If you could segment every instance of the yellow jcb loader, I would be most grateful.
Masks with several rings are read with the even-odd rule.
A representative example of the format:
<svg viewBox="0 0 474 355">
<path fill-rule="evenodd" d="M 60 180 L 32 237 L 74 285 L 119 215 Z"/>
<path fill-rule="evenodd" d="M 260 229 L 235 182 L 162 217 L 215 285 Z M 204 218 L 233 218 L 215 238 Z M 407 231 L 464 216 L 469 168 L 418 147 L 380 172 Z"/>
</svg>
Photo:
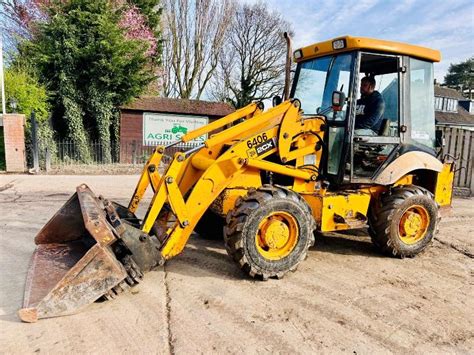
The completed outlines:
<svg viewBox="0 0 474 355">
<path fill-rule="evenodd" d="M 440 211 L 450 207 L 451 203 L 454 164 L 436 146 L 434 111 L 433 64 L 441 59 L 438 51 L 402 43 L 346 36 L 304 47 L 292 53 L 297 65 L 291 89 L 286 88 L 287 97 L 275 97 L 273 107 L 264 112 L 262 103 L 253 103 L 207 125 L 185 134 L 179 142 L 166 146 L 157 146 L 144 168 L 128 208 L 98 197 L 84 184 L 77 187 L 77 191 L 40 231 L 35 239 L 37 245 L 28 274 L 23 308 L 18 313 L 24 322 L 33 322 L 37 319 L 71 314 L 102 297 L 113 298 L 122 291 L 140 282 L 144 274 L 182 252 L 191 234 L 203 216 L 221 218 L 223 228 L 212 233 L 222 233 L 227 252 L 244 273 L 259 279 L 279 278 L 296 269 L 314 243 L 314 233 L 368 227 L 374 245 L 382 252 L 398 257 L 413 257 L 428 246 L 436 232 Z M 357 102 L 361 80 L 365 76 L 373 77 L 384 104 L 383 118 L 378 127 L 361 129 L 356 127 Z M 162 157 L 171 146 L 204 136 L 204 143 L 189 151 L 176 153 L 161 176 L 158 169 Z M 139 219 L 135 213 L 148 186 L 154 194 L 144 219 Z"/>
</svg>

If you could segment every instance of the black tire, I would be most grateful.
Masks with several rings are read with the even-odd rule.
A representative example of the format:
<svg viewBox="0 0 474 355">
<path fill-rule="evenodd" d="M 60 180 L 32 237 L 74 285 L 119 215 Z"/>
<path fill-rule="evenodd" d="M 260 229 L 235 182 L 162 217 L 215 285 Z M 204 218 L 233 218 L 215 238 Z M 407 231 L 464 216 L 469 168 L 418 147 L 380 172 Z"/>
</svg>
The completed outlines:
<svg viewBox="0 0 474 355">
<path fill-rule="evenodd" d="M 235 209 L 228 213 L 224 230 L 224 241 L 228 253 L 244 272 L 253 277 L 265 280 L 269 278 L 280 278 L 290 271 L 295 271 L 299 263 L 305 259 L 310 246 L 314 245 L 314 232 L 316 225 L 309 206 L 301 196 L 294 192 L 281 187 L 270 185 L 265 185 L 257 190 L 252 190 L 243 198 L 237 200 Z M 291 228 L 297 231 L 290 247 L 287 247 L 288 241 L 283 248 L 289 248 L 277 259 L 270 259 L 263 255 L 265 251 L 257 246 L 257 236 L 261 223 L 270 220 L 269 224 L 274 223 L 272 218 L 276 217 L 278 222 L 279 214 L 286 216 L 291 220 Z"/>
<path fill-rule="evenodd" d="M 223 231 L 225 224 L 225 219 L 217 214 L 210 210 L 207 210 L 196 225 L 195 230 L 201 238 L 209 240 L 223 240 Z"/>
<path fill-rule="evenodd" d="M 406 185 L 391 189 L 391 192 L 382 194 L 380 200 L 373 202 L 370 207 L 369 214 L 369 231 L 373 244 L 381 251 L 386 254 L 401 258 L 406 257 L 413 257 L 424 250 L 429 244 L 436 233 L 438 220 L 438 206 L 431 192 L 421 187 L 413 185 Z M 416 211 L 421 210 L 420 215 L 425 215 L 426 222 L 421 222 L 425 227 L 419 228 L 419 236 L 415 236 L 412 240 L 404 235 L 403 218 L 414 209 Z"/>
</svg>

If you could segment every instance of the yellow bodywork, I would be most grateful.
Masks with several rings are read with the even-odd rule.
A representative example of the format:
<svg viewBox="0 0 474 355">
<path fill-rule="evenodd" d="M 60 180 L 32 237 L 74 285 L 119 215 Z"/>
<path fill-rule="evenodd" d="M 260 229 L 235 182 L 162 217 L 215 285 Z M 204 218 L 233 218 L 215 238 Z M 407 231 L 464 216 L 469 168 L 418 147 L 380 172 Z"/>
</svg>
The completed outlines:
<svg viewBox="0 0 474 355">
<path fill-rule="evenodd" d="M 397 54 L 402 54 L 427 60 L 433 62 L 439 62 L 441 59 L 441 54 L 439 51 L 424 47 L 398 42 L 389 41 L 369 38 L 359 37 L 343 36 L 301 48 L 302 56 L 294 60 L 298 62 L 317 57 L 355 50 L 365 50 Z M 345 47 L 340 49 L 333 49 L 333 42 L 339 40 L 345 41 Z"/>
<path fill-rule="evenodd" d="M 435 200 L 441 207 L 450 205 L 451 203 L 453 190 L 454 172 L 454 163 L 444 163 L 442 171 L 437 175 L 436 185 L 435 190 Z"/>
<path fill-rule="evenodd" d="M 151 186 L 155 192 L 149 209 L 143 221 L 142 229 L 146 234 L 150 232 L 164 204 L 168 203 L 176 217 L 176 223 L 168 229 L 165 244 L 161 253 L 165 258 L 169 258 L 181 252 L 195 226 L 208 207 L 223 216 L 233 209 L 238 198 L 246 195 L 249 189 L 261 187 L 260 171 L 265 171 L 294 178 L 294 190 L 307 193 L 309 203 L 316 216 L 322 211 L 320 222 L 322 230 L 331 230 L 348 229 L 354 221 L 364 221 L 370 199 L 370 193 L 361 193 L 319 196 L 322 190 L 315 188 L 318 174 L 317 165 L 311 166 L 303 164 L 305 156 L 312 155 L 315 162 L 321 160 L 321 150 L 315 150 L 315 144 L 324 137 L 321 117 L 313 117 L 302 120 L 297 107 L 290 102 L 286 102 L 275 108 L 247 120 L 208 139 L 205 146 L 188 159 L 185 153 L 176 153 L 162 178 Z M 269 235 L 260 237 L 260 244 L 271 243 L 286 245 L 276 249 L 270 258 L 280 258 L 291 251 L 291 245 L 297 238 L 291 228 L 286 231 L 281 230 L 281 223 L 273 221 L 263 228 Z M 154 180 L 145 177 L 149 175 L 149 165 L 158 163 L 160 149 L 157 149 L 143 173 L 129 207 L 135 209 L 146 183 Z M 288 166 L 262 159 L 278 151 Z M 227 142 L 234 142 L 223 154 L 218 154 Z M 280 216 L 291 226 L 287 216 Z M 245 132 L 258 132 L 254 134 L 245 136 Z M 207 130 L 200 129 L 200 134 L 208 133 Z M 196 137 L 195 133 L 191 132 L 189 137 Z M 263 154 L 258 148 L 265 147 Z M 233 119 L 238 119 L 238 115 L 234 115 Z"/>
<path fill-rule="evenodd" d="M 415 184 L 415 178 L 411 171 L 402 171 L 387 184 L 376 181 L 371 185 L 353 186 L 331 191 L 319 180 L 327 118 L 323 116 L 302 116 L 299 100 L 288 100 L 264 112 L 260 104 L 253 103 L 229 115 L 184 135 L 180 142 L 189 142 L 206 134 L 210 135 L 202 145 L 187 153 L 176 153 L 161 177 L 157 169 L 167 147 L 157 147 L 145 166 L 128 208 L 130 212 L 135 212 L 148 186 L 152 188 L 154 196 L 141 225 L 141 231 L 150 233 L 166 204 L 176 218 L 159 222 L 167 228 L 166 233 L 160 237 L 162 257 L 168 259 L 180 253 L 201 217 L 209 209 L 223 217 L 235 209 L 241 199 L 252 190 L 262 187 L 262 176 L 271 181 L 272 176 L 284 177 L 289 182 L 287 188 L 301 195 L 309 205 L 319 231 L 325 232 L 356 228 L 366 225 L 370 202 L 380 198 L 380 194 L 395 186 Z M 440 61 L 439 51 L 396 42 L 346 36 L 302 48 L 298 61 L 345 51 L 360 50 L 403 54 L 432 61 Z M 280 214 L 266 216 L 257 229 L 262 233 L 255 237 L 256 249 L 271 260 L 276 260 L 289 254 L 298 239 L 296 223 L 290 215 Z M 434 193 L 436 201 L 440 206 L 449 205 L 451 200 L 453 175 L 452 165 L 445 164 L 443 170 L 438 174 Z M 419 227 L 426 223 L 422 209 L 407 213 L 400 230 L 406 240 L 417 240 Z M 336 40 L 344 40 L 345 47 L 335 50 L 332 43 Z M 269 255 L 267 249 L 273 251 Z"/>
<path fill-rule="evenodd" d="M 263 113 L 255 103 L 182 137 L 185 142 L 239 120 L 239 124 L 212 135 L 195 153 L 176 153 L 162 177 L 156 169 L 166 147 L 157 147 L 145 167 L 129 206 L 131 212 L 135 211 L 147 187 L 152 186 L 154 196 L 141 227 L 143 232 L 150 233 L 166 203 L 177 219 L 168 225 L 161 252 L 165 259 L 169 259 L 182 251 L 200 218 L 209 209 L 224 217 L 235 208 L 237 201 L 248 194 L 249 190 L 262 187 L 261 172 L 291 177 L 293 184 L 287 187 L 301 194 L 311 208 L 318 230 L 324 232 L 358 228 L 366 225 L 370 202 L 390 187 L 378 185 L 336 192 L 329 192 L 317 182 L 322 151 L 318 144 L 324 140 L 324 119 L 319 116 L 302 118 L 297 101 L 287 101 Z M 256 237 L 256 247 L 261 249 L 272 245 L 272 255 L 268 255 L 268 259 L 278 259 L 291 252 L 292 244 L 297 239 L 292 228 L 283 228 L 281 223 L 291 227 L 292 220 L 282 215 L 271 218 L 259 228 L 264 234 Z M 446 165 L 437 178 L 435 196 L 439 205 L 450 204 L 453 173 L 451 165 Z M 417 223 L 416 214 L 412 213 L 407 218 L 403 230 L 407 238 L 412 238 L 411 228 Z M 413 175 L 409 174 L 400 178 L 392 186 L 413 184 Z M 273 154 L 278 154 L 281 163 L 264 159 Z M 313 164 L 304 164 L 310 160 Z"/>
<path fill-rule="evenodd" d="M 159 184 L 160 176 L 158 170 L 164 150 L 164 146 L 157 146 L 149 159 L 145 165 L 132 198 L 129 204 L 128 208 L 130 212 L 135 213 L 139 203 L 146 191 L 147 187 L 151 184 L 153 191 L 157 191 L 156 190 Z"/>
<path fill-rule="evenodd" d="M 315 194 L 303 194 L 304 198 L 312 208 L 313 216 L 317 222 L 318 228 L 321 232 L 325 232 L 350 229 L 364 226 L 367 220 L 367 213 L 371 199 L 371 193 L 362 191 L 353 191 L 345 193 L 327 193 L 323 195 Z"/>
</svg>

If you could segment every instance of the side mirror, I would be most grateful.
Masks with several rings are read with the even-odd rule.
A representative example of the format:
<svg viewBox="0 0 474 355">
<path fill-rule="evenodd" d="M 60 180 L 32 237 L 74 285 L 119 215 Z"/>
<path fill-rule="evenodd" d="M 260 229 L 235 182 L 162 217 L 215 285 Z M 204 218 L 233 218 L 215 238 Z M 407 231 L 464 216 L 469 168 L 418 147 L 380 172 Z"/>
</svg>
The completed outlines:
<svg viewBox="0 0 474 355">
<path fill-rule="evenodd" d="M 277 106 L 282 103 L 282 99 L 281 97 L 277 95 L 278 96 L 273 97 L 272 101 L 273 107 Z"/>
<path fill-rule="evenodd" d="M 334 91 L 332 94 L 332 107 L 333 111 L 340 111 L 342 110 L 345 103 L 346 98 L 344 93 L 341 91 Z"/>
</svg>

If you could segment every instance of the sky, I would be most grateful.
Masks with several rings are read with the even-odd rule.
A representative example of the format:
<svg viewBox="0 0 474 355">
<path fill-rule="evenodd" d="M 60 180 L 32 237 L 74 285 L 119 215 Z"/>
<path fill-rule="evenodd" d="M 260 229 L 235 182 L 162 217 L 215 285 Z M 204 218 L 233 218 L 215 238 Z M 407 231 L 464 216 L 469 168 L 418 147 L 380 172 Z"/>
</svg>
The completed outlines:
<svg viewBox="0 0 474 355">
<path fill-rule="evenodd" d="M 405 42 L 433 48 L 441 51 L 443 61 L 435 64 L 435 78 L 442 83 L 450 63 L 459 63 L 474 56 L 474 0 L 292 0 L 241 0 L 247 3 L 254 3 L 260 1 L 267 3 L 269 8 L 278 11 L 290 24 L 294 33 L 293 40 L 293 49 L 341 36 L 346 35 L 367 37 Z"/>
<path fill-rule="evenodd" d="M 441 51 L 442 58 L 441 62 L 435 64 L 435 78 L 442 83 L 450 63 L 458 63 L 474 56 L 474 0 L 468 0 L 362 0 L 308 0 L 302 1 L 280 0 L 266 0 L 270 9 L 276 9 L 291 24 L 294 32 L 293 41 L 293 49 L 344 35 L 367 37 L 404 42 L 436 49 Z M 249 4 L 255 1 L 247 0 Z"/>
</svg>

